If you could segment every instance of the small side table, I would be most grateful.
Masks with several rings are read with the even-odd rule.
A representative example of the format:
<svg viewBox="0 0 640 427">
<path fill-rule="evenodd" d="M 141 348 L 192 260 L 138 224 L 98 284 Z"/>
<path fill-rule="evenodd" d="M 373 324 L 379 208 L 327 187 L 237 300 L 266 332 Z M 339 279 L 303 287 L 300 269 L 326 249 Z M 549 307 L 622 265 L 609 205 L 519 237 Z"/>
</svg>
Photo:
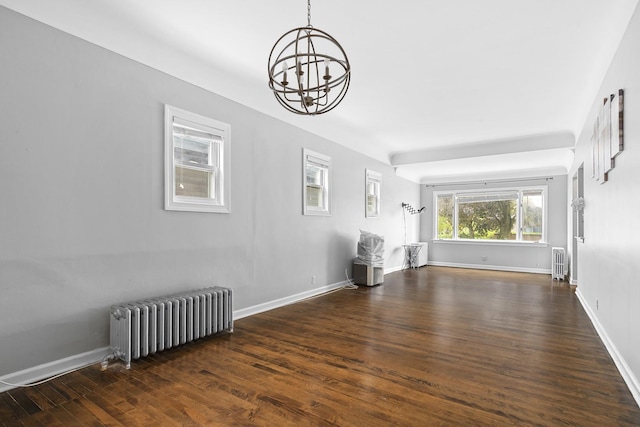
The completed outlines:
<svg viewBox="0 0 640 427">
<path fill-rule="evenodd" d="M 419 267 L 418 256 L 422 248 L 422 244 L 410 244 L 408 245 L 403 245 L 405 252 L 405 257 L 402 269 L 410 268 L 414 269 Z"/>
</svg>

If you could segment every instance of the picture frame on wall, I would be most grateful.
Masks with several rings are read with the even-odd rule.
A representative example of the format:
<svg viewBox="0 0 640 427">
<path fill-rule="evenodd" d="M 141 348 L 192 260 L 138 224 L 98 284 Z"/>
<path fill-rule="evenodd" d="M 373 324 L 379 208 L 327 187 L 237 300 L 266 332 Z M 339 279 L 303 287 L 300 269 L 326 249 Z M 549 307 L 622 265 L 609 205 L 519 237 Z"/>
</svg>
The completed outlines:
<svg viewBox="0 0 640 427">
<path fill-rule="evenodd" d="M 595 117 L 591 139 L 592 169 L 592 178 L 596 181 L 602 184 L 608 181 L 610 172 L 615 168 L 616 164 L 615 159 L 624 149 L 624 90 L 620 88 L 616 94 L 612 94 L 604 98 L 599 106 L 597 116 Z"/>
<path fill-rule="evenodd" d="M 624 117 L 623 113 L 624 107 L 624 89 L 619 89 L 617 95 L 612 93 L 610 97 L 611 111 L 611 138 L 610 142 L 611 148 L 611 156 L 614 160 L 624 149 L 623 127 L 624 123 Z"/>
<path fill-rule="evenodd" d="M 601 109 L 599 132 L 600 155 L 601 163 L 600 173 L 601 183 L 608 181 L 608 172 L 610 172 L 613 166 L 611 152 L 611 105 L 609 97 L 604 97 Z"/>
<path fill-rule="evenodd" d="M 596 117 L 593 127 L 592 131 L 591 140 L 592 168 L 591 167 L 592 173 L 592 177 L 595 181 L 599 180 L 598 161 L 598 118 Z"/>
<path fill-rule="evenodd" d="M 381 213 L 381 194 L 382 174 L 378 172 L 369 169 L 365 169 L 365 218 L 372 218 L 379 217 Z"/>
</svg>

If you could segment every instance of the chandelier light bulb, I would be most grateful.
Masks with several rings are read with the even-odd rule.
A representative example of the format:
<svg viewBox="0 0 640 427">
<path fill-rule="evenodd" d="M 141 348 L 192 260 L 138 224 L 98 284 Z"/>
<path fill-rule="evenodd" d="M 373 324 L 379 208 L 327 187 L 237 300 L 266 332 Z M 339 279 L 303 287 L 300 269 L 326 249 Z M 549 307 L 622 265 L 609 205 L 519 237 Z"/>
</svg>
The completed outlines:
<svg viewBox="0 0 640 427">
<path fill-rule="evenodd" d="M 282 85 L 285 86 L 288 84 L 287 78 L 287 74 L 288 66 L 285 60 L 282 64 L 282 75 L 283 73 L 282 81 Z"/>
</svg>

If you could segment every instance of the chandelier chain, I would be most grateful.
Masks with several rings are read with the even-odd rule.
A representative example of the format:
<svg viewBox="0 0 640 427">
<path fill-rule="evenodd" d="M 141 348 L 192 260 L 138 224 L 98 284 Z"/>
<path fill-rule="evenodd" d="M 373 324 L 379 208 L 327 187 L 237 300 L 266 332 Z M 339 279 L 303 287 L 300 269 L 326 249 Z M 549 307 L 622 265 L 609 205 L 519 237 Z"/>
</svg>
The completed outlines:
<svg viewBox="0 0 640 427">
<path fill-rule="evenodd" d="M 311 27 L 311 2 L 312 1 L 308 0 L 308 16 L 307 14 L 308 22 L 308 26 Z"/>
</svg>

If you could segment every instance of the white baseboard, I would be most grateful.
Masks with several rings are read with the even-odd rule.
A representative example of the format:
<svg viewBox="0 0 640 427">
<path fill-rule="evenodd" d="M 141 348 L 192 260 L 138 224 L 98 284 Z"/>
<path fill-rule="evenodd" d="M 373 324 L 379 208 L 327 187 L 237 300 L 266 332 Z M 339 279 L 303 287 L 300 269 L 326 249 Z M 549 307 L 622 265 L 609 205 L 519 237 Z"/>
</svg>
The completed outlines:
<svg viewBox="0 0 640 427">
<path fill-rule="evenodd" d="M 433 266 L 438 266 L 460 268 L 503 271 L 512 272 L 532 273 L 537 274 L 546 274 L 551 275 L 551 269 L 533 268 L 514 267 L 508 266 L 489 265 L 483 264 L 473 264 L 453 263 L 447 262 L 429 261 L 428 265 Z"/>
<path fill-rule="evenodd" d="M 246 317 L 264 312 L 281 307 L 331 291 L 343 287 L 349 283 L 348 281 L 344 281 L 318 288 L 308 291 L 282 298 L 234 311 L 234 320 L 237 320 Z M 402 269 L 402 266 L 396 266 L 384 270 L 385 275 Z"/>
<path fill-rule="evenodd" d="M 91 365 L 99 362 L 110 353 L 110 347 L 104 347 L 43 364 L 20 371 L 5 375 L 0 380 L 13 384 L 29 384 L 66 372 Z M 0 383 L 0 393 L 17 387 Z"/>
<path fill-rule="evenodd" d="M 575 292 L 582 306 L 589 317 L 597 332 L 629 389 L 639 407 L 640 405 L 640 383 L 628 365 L 625 360 L 609 337 L 606 331 L 600 322 L 597 316 L 586 302 L 580 291 L 580 287 Z"/>
<path fill-rule="evenodd" d="M 347 281 L 343 281 L 338 283 L 333 284 L 278 299 L 238 310 L 234 310 L 234 320 L 242 319 L 242 318 L 257 314 L 281 307 L 331 291 L 343 287 L 350 282 Z"/>
<path fill-rule="evenodd" d="M 402 270 L 402 266 L 397 266 L 389 268 L 388 268 L 384 270 L 384 274 L 386 275 L 394 272 Z"/>
</svg>

